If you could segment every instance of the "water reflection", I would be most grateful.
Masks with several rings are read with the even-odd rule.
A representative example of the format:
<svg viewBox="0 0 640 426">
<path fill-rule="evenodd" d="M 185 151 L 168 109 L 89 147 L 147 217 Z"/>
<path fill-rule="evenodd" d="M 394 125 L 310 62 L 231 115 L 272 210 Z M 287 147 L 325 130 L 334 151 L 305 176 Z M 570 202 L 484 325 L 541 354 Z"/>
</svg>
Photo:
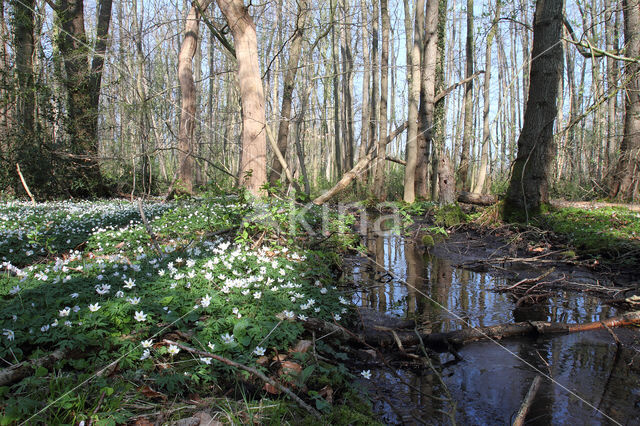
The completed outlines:
<svg viewBox="0 0 640 426">
<path fill-rule="evenodd" d="M 640 352 L 634 349 L 618 349 L 607 331 L 599 331 L 536 339 L 511 339 L 501 342 L 483 342 L 467 345 L 460 351 L 463 361 L 443 369 L 443 379 L 456 404 L 456 421 L 461 424 L 510 424 L 536 375 L 541 371 L 553 378 L 557 383 L 545 379 L 529 412 L 526 424 L 614 424 L 609 417 L 624 424 L 640 424 Z M 425 254 L 416 249 L 410 241 L 398 236 L 368 236 L 365 243 L 375 258 L 372 262 L 365 257 L 353 259 L 351 274 L 360 287 L 353 297 L 354 303 L 404 318 L 414 318 L 426 332 L 448 331 L 471 326 L 483 326 L 516 321 L 539 320 L 575 323 L 596 321 L 617 314 L 614 309 L 599 305 L 594 298 L 573 293 L 551 295 L 546 302 L 529 307 L 516 307 L 509 295 L 490 291 L 496 287 L 507 284 L 504 279 L 453 267 L 448 261 Z M 372 380 L 363 382 L 377 395 L 376 408 L 387 423 L 424 424 L 448 424 L 450 419 L 441 411 L 449 409 L 442 386 L 426 366 L 419 372 L 399 369 L 393 374 L 387 370 L 372 371 Z M 638 334 L 635 330 L 618 329 L 615 334 L 626 335 L 629 341 L 638 340 Z"/>
</svg>

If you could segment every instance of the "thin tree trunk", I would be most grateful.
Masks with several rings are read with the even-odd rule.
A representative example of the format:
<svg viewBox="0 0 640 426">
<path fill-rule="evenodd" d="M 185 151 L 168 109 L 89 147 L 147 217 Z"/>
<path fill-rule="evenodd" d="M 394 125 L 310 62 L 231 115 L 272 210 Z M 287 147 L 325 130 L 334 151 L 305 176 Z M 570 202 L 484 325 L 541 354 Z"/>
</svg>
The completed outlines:
<svg viewBox="0 0 640 426">
<path fill-rule="evenodd" d="M 304 28 L 308 11 L 307 0 L 299 0 L 298 5 L 299 9 L 293 36 L 291 40 L 291 46 L 283 86 L 282 104 L 280 112 L 280 120 L 277 141 L 278 148 L 284 156 L 287 151 L 293 94 L 299 59 L 300 59 Z M 270 184 L 274 185 L 281 176 L 282 167 L 276 157 L 274 159 L 269 177 Z"/>
<path fill-rule="evenodd" d="M 379 72 L 380 68 L 379 57 L 379 5 L 377 0 L 372 1 L 373 12 L 371 29 L 372 27 L 372 45 L 371 52 L 372 74 L 371 105 L 369 127 L 369 145 L 378 144 L 377 134 L 378 122 L 380 102 L 379 97 Z M 378 163 L 374 162 L 372 175 L 375 176 L 376 171 Z"/>
<path fill-rule="evenodd" d="M 385 176 L 385 170 L 386 140 L 388 133 L 387 110 L 388 88 L 388 65 L 390 22 L 388 7 L 388 0 L 380 0 L 380 10 L 382 29 L 381 64 L 380 67 L 380 99 L 379 120 L 378 143 L 378 156 L 374 182 L 374 192 L 378 199 L 382 200 L 386 197 Z"/>
<path fill-rule="evenodd" d="M 365 156 L 370 144 L 369 133 L 369 124 L 371 111 L 370 102 L 370 91 L 371 67 L 369 49 L 369 32 L 367 8 L 367 4 L 364 0 L 360 0 L 361 14 L 361 36 L 363 63 L 362 90 L 361 125 L 360 140 L 360 144 L 358 152 L 358 159 Z M 361 186 L 365 183 L 366 176 L 359 176 L 358 180 Z"/>
<path fill-rule="evenodd" d="M 497 31 L 499 16 L 500 18 L 501 0 L 496 1 L 496 8 L 494 18 L 486 40 L 485 67 L 483 94 L 484 101 L 483 112 L 483 124 L 482 147 L 481 158 L 477 180 L 472 192 L 479 194 L 483 192 L 489 165 L 489 161 L 490 129 L 490 122 L 489 118 L 490 106 L 490 88 L 491 74 L 492 48 L 493 40 Z"/>
<path fill-rule="evenodd" d="M 473 123 L 473 80 L 471 79 L 465 84 L 464 105 L 464 123 L 462 145 L 462 151 L 457 175 L 457 187 L 464 190 L 468 189 L 469 161 L 469 157 L 470 145 L 474 136 Z M 467 23 L 466 34 L 466 55 L 465 78 L 472 76 L 474 67 L 473 60 L 474 43 L 473 36 L 473 0 L 467 0 L 467 4 L 466 19 Z"/>
</svg>

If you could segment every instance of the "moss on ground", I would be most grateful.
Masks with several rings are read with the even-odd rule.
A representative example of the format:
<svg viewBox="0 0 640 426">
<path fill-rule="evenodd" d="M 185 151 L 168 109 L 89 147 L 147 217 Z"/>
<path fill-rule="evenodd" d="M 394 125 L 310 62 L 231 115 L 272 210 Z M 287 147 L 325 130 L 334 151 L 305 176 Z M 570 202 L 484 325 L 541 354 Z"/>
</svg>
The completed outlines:
<svg viewBox="0 0 640 426">
<path fill-rule="evenodd" d="M 468 222 L 468 217 L 462 210 L 458 204 L 449 204 L 451 205 L 446 205 L 439 208 L 435 211 L 433 219 L 434 224 L 448 228 L 454 226 L 464 223 Z"/>
<path fill-rule="evenodd" d="M 593 209 L 575 208 L 571 207 L 554 210 L 537 218 L 536 224 L 552 231 L 567 238 L 570 244 L 576 248 L 580 254 L 592 257 L 598 257 L 606 261 L 627 264 L 637 264 L 640 260 L 640 213 L 621 207 L 610 207 Z M 573 257 L 576 253 L 572 251 L 566 251 L 566 257 Z"/>
</svg>

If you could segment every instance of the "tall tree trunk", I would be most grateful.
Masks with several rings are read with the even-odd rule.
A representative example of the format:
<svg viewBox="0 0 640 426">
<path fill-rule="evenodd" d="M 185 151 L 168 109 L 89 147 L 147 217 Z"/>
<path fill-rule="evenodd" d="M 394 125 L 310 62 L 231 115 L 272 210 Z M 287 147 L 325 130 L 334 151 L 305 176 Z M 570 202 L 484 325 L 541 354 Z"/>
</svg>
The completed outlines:
<svg viewBox="0 0 640 426">
<path fill-rule="evenodd" d="M 21 1 L 15 0 L 11 2 L 13 9 L 13 19 L 15 63 L 17 85 L 15 99 L 16 103 L 15 112 L 15 144 L 16 154 L 15 161 L 19 163 L 26 179 L 36 191 L 44 182 L 42 178 L 46 179 L 47 173 L 42 173 L 49 168 L 41 162 L 40 148 L 35 138 L 34 126 L 35 104 L 34 69 L 33 59 L 34 55 L 34 16 L 35 0 Z M 9 99 L 1 99 L 2 103 L 10 104 Z M 16 165 L 10 164 L 11 170 Z M 4 139 L 8 135 L 3 135 Z"/>
<path fill-rule="evenodd" d="M 84 21 L 83 0 L 60 0 L 55 6 L 54 10 L 62 30 L 58 33 L 57 46 L 63 58 L 66 74 L 65 84 L 68 97 L 67 104 L 67 131 L 71 145 L 71 164 L 72 168 L 69 179 L 74 182 L 71 193 L 78 196 L 105 195 L 106 188 L 104 188 L 98 162 L 98 112 L 101 83 L 108 34 L 111 18 L 112 0 L 100 0 L 98 4 L 96 40 L 92 61 L 86 35 Z"/>
<path fill-rule="evenodd" d="M 242 0 L 216 0 L 218 5 L 224 16 L 233 36 L 238 66 L 237 72 L 242 108 L 242 155 L 240 165 L 240 180 L 252 194 L 259 195 L 260 189 L 267 181 L 266 168 L 266 144 L 264 95 L 260 72 L 256 30 L 255 25 Z"/>
<path fill-rule="evenodd" d="M 282 155 L 286 155 L 288 145 L 288 141 L 293 93 L 302 44 L 304 28 L 308 11 L 307 0 L 299 0 L 298 5 L 299 9 L 293 35 L 291 41 L 291 45 L 283 87 L 282 104 L 280 112 L 280 120 L 277 139 L 277 144 Z M 277 158 L 274 157 L 269 178 L 270 185 L 274 185 L 281 176 L 282 171 L 282 167 Z"/>
<path fill-rule="evenodd" d="M 340 99 L 339 82 L 340 76 L 338 64 L 340 59 L 337 43 L 336 30 L 336 21 L 337 7 L 336 0 L 330 0 L 331 16 L 331 52 L 333 72 L 332 85 L 333 83 L 333 111 L 334 115 L 333 119 L 334 127 L 334 143 L 335 151 L 334 151 L 336 170 L 336 176 L 341 176 L 344 171 L 342 148 L 340 140 L 341 127 L 340 124 Z"/>
<path fill-rule="evenodd" d="M 190 9 L 186 19 L 184 37 L 178 58 L 178 77 L 180 85 L 182 100 L 180 122 L 178 137 L 179 161 L 179 177 L 183 190 L 189 193 L 193 192 L 194 165 L 193 156 L 196 150 L 194 139 L 194 133 L 196 121 L 196 87 L 193 75 L 192 61 L 196 52 L 199 41 L 199 30 L 200 14 L 207 9 L 212 0 L 201 0 L 199 4 L 194 4 Z"/>
<path fill-rule="evenodd" d="M 557 102 L 558 80 L 562 77 L 563 63 L 563 49 L 561 41 L 563 20 L 563 0 L 537 0 L 534 20 L 534 31 L 528 100 L 527 101 L 523 126 L 518 142 L 518 150 L 504 208 L 504 216 L 509 220 L 522 220 L 539 213 L 544 203 L 548 202 L 548 174 L 554 153 L 553 140 L 554 121 L 557 115 Z"/>
<path fill-rule="evenodd" d="M 462 145 L 462 151 L 458 170 L 457 183 L 457 187 L 464 190 L 468 190 L 468 178 L 470 162 L 469 156 L 471 140 L 474 138 L 473 121 L 473 79 L 471 79 L 465 84 L 464 103 L 464 123 Z M 466 34 L 466 57 L 465 78 L 470 78 L 473 74 L 473 53 L 474 49 L 473 30 L 473 0 L 467 0 L 467 5 L 466 18 L 467 23 Z"/>
<path fill-rule="evenodd" d="M 415 185 L 416 167 L 418 151 L 417 142 L 417 134 L 418 102 L 420 94 L 420 86 L 421 82 L 420 73 L 420 62 L 423 25 L 416 25 L 412 41 L 410 36 L 412 27 L 411 14 L 411 10 L 408 0 L 404 0 L 406 44 L 407 69 L 408 91 L 408 125 L 406 149 L 406 163 L 404 181 L 404 193 L 403 200 L 408 203 L 413 203 L 415 200 Z M 424 8 L 424 0 L 418 0 L 416 7 L 416 15 L 419 15 L 418 9 Z"/>
<path fill-rule="evenodd" d="M 483 126 L 482 147 L 481 158 L 477 180 L 472 192 L 482 194 L 487 174 L 487 169 L 489 165 L 490 124 L 489 116 L 490 108 L 490 89 L 491 73 L 492 47 L 493 39 L 497 31 L 499 16 L 500 18 L 501 0 L 496 1 L 496 8 L 494 18 L 486 40 L 485 67 L 483 94 L 484 101 L 483 112 Z"/>
<path fill-rule="evenodd" d="M 340 38 L 340 45 L 342 68 L 342 92 L 343 96 L 341 117 L 343 140 L 343 149 L 342 149 L 344 169 L 349 171 L 353 166 L 353 146 L 354 144 L 353 127 L 353 56 L 351 46 L 351 34 L 349 18 L 350 0 L 340 0 L 340 7 L 342 14 L 342 21 L 339 34 Z"/>
<path fill-rule="evenodd" d="M 640 198 L 640 62 L 626 62 L 624 73 L 631 79 L 625 90 L 625 108 L 624 131 L 620 149 L 620 156 L 612 182 L 610 196 L 614 199 L 637 202 Z M 630 58 L 640 57 L 640 3 L 636 0 L 623 0 L 624 29 L 626 50 L 626 56 Z"/>
<path fill-rule="evenodd" d="M 371 2 L 372 4 L 372 38 L 371 53 L 372 75 L 371 103 L 369 127 L 369 142 L 372 146 L 378 143 L 377 136 L 378 121 L 380 101 L 379 98 L 379 71 L 380 67 L 379 58 L 379 5 L 377 0 L 375 0 Z M 375 161 L 373 165 L 373 174 L 375 177 L 375 171 L 379 162 Z"/>
<path fill-rule="evenodd" d="M 364 0 L 360 0 L 361 13 L 362 17 L 361 22 L 361 37 L 363 61 L 364 66 L 362 80 L 362 96 L 361 119 L 361 129 L 360 144 L 358 152 L 358 159 L 364 157 L 369 147 L 369 142 L 368 125 L 370 118 L 370 88 L 371 68 L 368 41 L 369 42 L 368 34 L 369 34 L 367 19 L 368 19 L 367 8 L 367 4 Z M 359 177 L 359 182 L 364 183 L 363 177 Z"/>
<path fill-rule="evenodd" d="M 433 146 L 431 152 L 431 199 L 436 200 L 438 193 L 438 170 L 439 158 L 444 151 L 445 131 L 446 124 L 445 101 L 442 99 L 434 104 L 433 137 Z M 437 31 L 437 49 L 435 75 L 435 92 L 439 92 L 445 88 L 445 55 L 448 0 L 438 0 L 438 6 Z"/>
<path fill-rule="evenodd" d="M 388 0 L 380 0 L 380 10 L 382 30 L 381 62 L 380 67 L 380 98 L 379 121 L 377 163 L 375 173 L 374 188 L 374 192 L 377 197 L 382 200 L 386 197 L 385 176 L 386 141 L 388 133 L 387 110 L 388 88 L 388 77 L 390 20 L 388 8 Z"/>
<path fill-rule="evenodd" d="M 415 185 L 417 196 L 425 199 L 429 197 L 429 156 L 433 148 L 434 109 L 438 44 L 439 0 L 428 0 L 426 7 L 426 19 L 422 46 L 420 80 L 420 104 L 418 114 L 418 145 Z M 421 19 L 425 19 L 425 14 L 421 14 Z"/>
</svg>

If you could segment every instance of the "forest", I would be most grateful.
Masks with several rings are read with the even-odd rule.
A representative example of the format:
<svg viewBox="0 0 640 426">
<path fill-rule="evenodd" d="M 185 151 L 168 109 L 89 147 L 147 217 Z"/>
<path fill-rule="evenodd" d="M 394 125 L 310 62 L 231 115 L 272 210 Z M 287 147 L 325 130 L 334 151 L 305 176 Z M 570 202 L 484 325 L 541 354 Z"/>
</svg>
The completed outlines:
<svg viewBox="0 0 640 426">
<path fill-rule="evenodd" d="M 0 0 L 0 424 L 423 424 L 628 423 L 637 420 L 640 393 L 640 177 L 640 3 L 636 0 L 482 0 L 268 0 L 258 3 L 251 0 Z"/>
</svg>

